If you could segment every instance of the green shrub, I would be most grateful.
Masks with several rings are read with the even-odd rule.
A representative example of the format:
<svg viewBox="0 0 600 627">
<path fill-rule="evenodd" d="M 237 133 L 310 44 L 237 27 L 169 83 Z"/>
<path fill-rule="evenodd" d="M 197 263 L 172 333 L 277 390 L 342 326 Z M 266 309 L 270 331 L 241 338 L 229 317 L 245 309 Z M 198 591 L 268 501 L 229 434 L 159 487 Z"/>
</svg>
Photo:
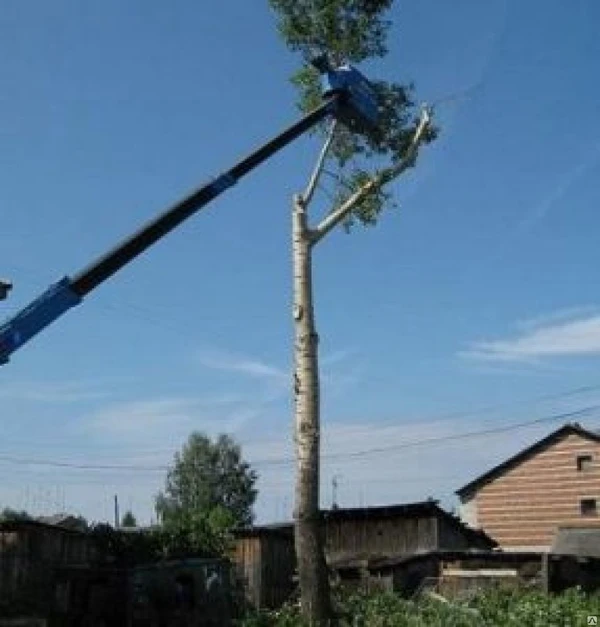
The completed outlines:
<svg viewBox="0 0 600 627">
<path fill-rule="evenodd" d="M 336 624 L 340 627 L 575 627 L 587 624 L 587 616 L 594 615 L 600 617 L 600 596 L 586 594 L 575 588 L 559 595 L 546 595 L 540 592 L 529 592 L 497 589 L 483 592 L 467 602 L 446 603 L 432 598 L 424 598 L 418 601 L 406 600 L 393 593 L 342 595 L 336 602 L 338 616 Z M 301 620 L 297 606 L 285 606 L 279 610 L 252 614 L 243 619 L 240 624 L 244 627 L 307 627 Z"/>
</svg>

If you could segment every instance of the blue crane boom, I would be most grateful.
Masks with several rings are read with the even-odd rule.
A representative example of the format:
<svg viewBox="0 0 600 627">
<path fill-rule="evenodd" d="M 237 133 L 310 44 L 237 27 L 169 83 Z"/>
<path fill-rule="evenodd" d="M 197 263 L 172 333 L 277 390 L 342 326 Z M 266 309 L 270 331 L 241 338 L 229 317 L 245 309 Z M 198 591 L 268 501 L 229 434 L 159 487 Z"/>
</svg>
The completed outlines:
<svg viewBox="0 0 600 627">
<path fill-rule="evenodd" d="M 210 202 L 263 162 L 328 116 L 334 116 L 356 132 L 369 133 L 375 129 L 378 116 L 377 102 L 372 88 L 367 79 L 356 69 L 348 65 L 337 68 L 324 68 L 323 90 L 324 102 L 318 107 L 253 152 L 234 166 L 165 211 L 72 277 L 66 276 L 54 284 L 28 305 L 0 325 L 0 364 L 7 363 L 11 354 L 68 310 L 81 302 L 86 295 L 176 227 Z"/>
</svg>

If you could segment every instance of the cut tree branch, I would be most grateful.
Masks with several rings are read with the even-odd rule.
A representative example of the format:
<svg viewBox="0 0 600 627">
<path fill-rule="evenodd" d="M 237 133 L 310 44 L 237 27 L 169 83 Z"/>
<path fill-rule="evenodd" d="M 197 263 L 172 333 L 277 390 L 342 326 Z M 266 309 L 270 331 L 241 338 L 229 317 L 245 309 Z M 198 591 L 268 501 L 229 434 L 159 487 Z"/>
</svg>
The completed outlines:
<svg viewBox="0 0 600 627">
<path fill-rule="evenodd" d="M 316 229 L 311 231 L 311 244 L 316 244 L 341 222 L 362 199 L 390 182 L 412 166 L 425 131 L 430 123 L 429 109 L 423 105 L 419 122 L 410 145 L 402 159 L 398 163 L 383 170 L 355 192 L 338 207 L 323 219 Z"/>
<path fill-rule="evenodd" d="M 305 207 L 310 203 L 314 194 L 330 148 L 333 141 L 337 124 L 337 120 L 334 119 L 329 128 L 327 137 L 323 145 L 306 189 L 302 197 L 302 202 Z"/>
</svg>

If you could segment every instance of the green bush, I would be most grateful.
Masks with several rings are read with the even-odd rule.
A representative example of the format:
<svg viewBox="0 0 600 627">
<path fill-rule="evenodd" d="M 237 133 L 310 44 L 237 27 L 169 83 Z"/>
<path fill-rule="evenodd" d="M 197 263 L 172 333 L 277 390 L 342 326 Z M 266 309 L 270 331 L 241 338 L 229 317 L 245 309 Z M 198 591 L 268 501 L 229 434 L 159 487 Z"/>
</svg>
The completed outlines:
<svg viewBox="0 0 600 627">
<path fill-rule="evenodd" d="M 529 592 L 497 589 L 483 592 L 467 602 L 446 603 L 432 598 L 425 598 L 418 601 L 407 600 L 391 593 L 385 593 L 373 595 L 357 594 L 342 596 L 336 603 L 338 610 L 337 624 L 341 627 L 538 627 L 577 627 L 587 624 L 587 616 L 594 615 L 600 617 L 600 595 L 586 595 L 576 588 L 559 595 L 546 595 L 539 592 Z M 244 618 L 239 624 L 243 627 L 306 627 L 299 615 L 297 606 L 285 606 L 278 611 L 255 613 Z"/>
</svg>

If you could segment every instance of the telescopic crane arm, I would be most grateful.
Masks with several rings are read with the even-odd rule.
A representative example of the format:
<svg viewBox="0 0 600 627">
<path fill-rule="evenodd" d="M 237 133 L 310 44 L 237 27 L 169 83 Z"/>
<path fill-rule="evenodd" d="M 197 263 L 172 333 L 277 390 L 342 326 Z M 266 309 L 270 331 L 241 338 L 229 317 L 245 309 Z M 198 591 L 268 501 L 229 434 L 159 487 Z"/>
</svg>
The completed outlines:
<svg viewBox="0 0 600 627">
<path fill-rule="evenodd" d="M 218 196 L 259 165 L 328 116 L 332 115 L 357 132 L 368 133 L 375 129 L 378 113 L 376 98 L 368 81 L 359 71 L 348 65 L 334 69 L 319 67 L 324 73 L 324 103 L 222 174 L 147 223 L 136 232 L 72 277 L 65 276 L 19 312 L 0 325 L 0 364 L 6 363 L 12 353 L 72 307 L 80 303 L 85 296 L 152 245 Z"/>
</svg>

